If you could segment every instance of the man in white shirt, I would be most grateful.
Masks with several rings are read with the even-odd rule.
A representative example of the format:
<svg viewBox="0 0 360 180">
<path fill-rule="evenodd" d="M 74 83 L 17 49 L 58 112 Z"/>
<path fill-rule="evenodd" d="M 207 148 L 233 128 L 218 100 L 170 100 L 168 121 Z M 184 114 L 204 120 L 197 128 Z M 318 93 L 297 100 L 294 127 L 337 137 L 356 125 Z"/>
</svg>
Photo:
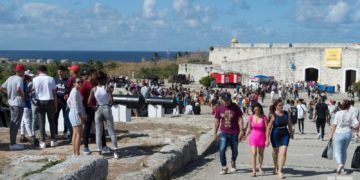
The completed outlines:
<svg viewBox="0 0 360 180">
<path fill-rule="evenodd" d="M 283 109 L 284 111 L 289 112 L 290 112 L 291 108 L 290 104 L 290 100 L 286 100 L 288 101 L 284 102 Z"/>
<path fill-rule="evenodd" d="M 193 115 L 194 114 L 193 111 L 193 105 L 192 107 L 193 102 L 191 103 L 190 103 L 185 107 L 185 111 L 184 114 L 187 115 Z"/>
<path fill-rule="evenodd" d="M 303 103 L 303 100 L 301 99 L 299 100 L 297 100 L 297 107 L 296 105 L 297 110 L 298 122 L 299 132 L 300 134 L 304 134 L 304 120 L 306 116 L 306 107 Z"/>
<path fill-rule="evenodd" d="M 37 102 L 38 113 L 40 130 L 40 148 L 46 148 L 45 137 L 45 120 L 47 115 L 50 128 L 51 138 L 51 147 L 55 146 L 58 144 L 56 140 L 55 124 L 54 117 L 57 107 L 56 84 L 54 78 L 50 77 L 51 76 L 46 75 L 47 69 L 45 65 L 39 65 L 38 70 L 38 76 L 33 79 L 33 88 L 35 92 L 35 98 Z"/>
<path fill-rule="evenodd" d="M 21 65 L 16 65 L 15 70 L 16 70 L 16 74 L 12 76 L 9 77 L 1 87 L 1 90 L 8 94 L 8 103 L 10 107 L 10 142 L 9 149 L 12 150 L 17 150 L 24 149 L 24 146 L 20 144 L 16 144 L 16 138 L 23 114 L 24 108 L 24 87 L 23 82 L 24 82 L 23 78 L 25 70 L 25 66 Z"/>
</svg>

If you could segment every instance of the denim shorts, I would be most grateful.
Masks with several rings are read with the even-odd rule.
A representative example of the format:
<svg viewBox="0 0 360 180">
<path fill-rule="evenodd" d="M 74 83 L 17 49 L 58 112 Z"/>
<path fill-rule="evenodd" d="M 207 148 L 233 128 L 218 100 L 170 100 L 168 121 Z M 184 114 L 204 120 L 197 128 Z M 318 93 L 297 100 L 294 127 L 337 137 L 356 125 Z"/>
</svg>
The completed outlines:
<svg viewBox="0 0 360 180">
<path fill-rule="evenodd" d="M 72 126 L 77 126 L 81 125 L 81 122 L 75 110 L 71 109 L 70 108 L 69 117 L 70 121 Z"/>
</svg>

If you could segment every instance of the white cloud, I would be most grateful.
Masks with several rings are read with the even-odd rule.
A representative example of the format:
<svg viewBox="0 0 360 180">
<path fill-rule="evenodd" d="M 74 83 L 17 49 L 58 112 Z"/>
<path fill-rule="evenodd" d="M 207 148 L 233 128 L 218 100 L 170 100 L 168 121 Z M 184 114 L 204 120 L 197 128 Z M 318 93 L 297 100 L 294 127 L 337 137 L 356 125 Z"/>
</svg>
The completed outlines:
<svg viewBox="0 0 360 180">
<path fill-rule="evenodd" d="M 189 19 L 185 20 L 185 23 L 189 26 L 193 28 L 198 26 L 198 21 L 195 19 Z"/>
<path fill-rule="evenodd" d="M 342 1 L 340 1 L 336 3 L 338 4 L 330 5 L 329 8 L 329 12 L 326 17 L 326 21 L 333 23 L 337 23 L 342 22 L 345 18 L 345 17 L 349 11 L 349 7 L 348 4 Z"/>
<path fill-rule="evenodd" d="M 151 18 L 155 16 L 155 14 L 154 9 L 156 4 L 156 0 L 144 0 L 143 7 L 143 16 L 146 18 Z"/>
<path fill-rule="evenodd" d="M 93 8 L 93 13 L 96 14 L 100 14 L 102 9 L 102 4 L 100 3 L 96 3 Z"/>
<path fill-rule="evenodd" d="M 187 9 L 185 8 L 187 8 L 189 4 L 187 0 L 174 0 L 173 3 L 173 8 L 177 13 L 178 11 L 178 13 L 183 11 Z"/>
</svg>

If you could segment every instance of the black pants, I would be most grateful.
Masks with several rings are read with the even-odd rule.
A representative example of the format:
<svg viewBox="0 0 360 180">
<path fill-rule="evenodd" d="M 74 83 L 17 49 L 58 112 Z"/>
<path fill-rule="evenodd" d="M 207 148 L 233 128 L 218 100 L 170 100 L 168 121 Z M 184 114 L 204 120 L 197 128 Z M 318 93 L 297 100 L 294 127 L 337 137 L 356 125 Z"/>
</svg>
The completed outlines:
<svg viewBox="0 0 360 180">
<path fill-rule="evenodd" d="M 51 139 L 54 140 L 55 140 L 56 136 L 55 135 L 55 122 L 54 124 L 55 107 L 54 100 L 48 100 L 42 101 L 44 100 L 39 100 L 38 103 L 38 113 L 39 121 L 40 135 L 40 139 L 41 141 L 45 141 L 45 126 L 46 116 L 47 116 L 50 128 Z"/>
<path fill-rule="evenodd" d="M 55 134 L 58 135 L 58 121 L 60 114 L 60 112 L 61 110 L 66 111 L 66 107 L 67 105 L 65 101 L 59 98 L 58 97 L 57 111 L 55 113 L 54 118 L 55 130 Z M 68 126 L 66 123 L 66 118 L 69 118 L 67 117 L 63 117 L 64 121 L 64 136 L 67 131 L 69 127 Z M 63 112 L 63 116 L 68 116 L 68 113 Z M 72 128 L 71 126 L 70 128 Z"/>
<path fill-rule="evenodd" d="M 298 122 L 299 132 L 304 132 L 304 118 L 300 118 L 302 119 L 298 119 Z"/>
<path fill-rule="evenodd" d="M 321 129 L 321 136 L 322 140 L 324 138 L 325 130 L 326 119 L 324 118 L 317 118 L 316 123 L 317 134 L 318 133 L 320 133 L 320 127 Z"/>
<path fill-rule="evenodd" d="M 88 148 L 89 141 L 91 129 L 92 129 L 92 125 L 94 122 L 95 114 L 95 110 L 94 110 L 91 108 L 86 107 L 85 110 L 87 115 L 87 119 L 84 124 L 84 132 L 83 137 L 84 147 L 87 148 Z M 106 145 L 106 143 L 105 130 L 104 125 L 102 131 L 103 131 L 102 136 L 102 146 L 105 147 Z"/>
</svg>

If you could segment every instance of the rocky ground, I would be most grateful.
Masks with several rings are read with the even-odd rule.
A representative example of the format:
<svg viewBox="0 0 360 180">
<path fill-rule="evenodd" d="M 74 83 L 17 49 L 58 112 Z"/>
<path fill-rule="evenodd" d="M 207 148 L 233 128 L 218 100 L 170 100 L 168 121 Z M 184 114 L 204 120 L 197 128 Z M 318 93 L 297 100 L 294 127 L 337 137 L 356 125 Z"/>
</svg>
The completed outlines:
<svg viewBox="0 0 360 180">
<path fill-rule="evenodd" d="M 112 155 L 103 156 L 108 159 L 109 165 L 109 170 L 108 179 L 115 179 L 119 174 L 137 171 L 139 171 L 150 165 L 145 163 L 148 158 L 155 153 L 160 151 L 165 145 L 175 143 L 179 137 L 186 136 L 194 136 L 197 140 L 203 134 L 209 131 L 212 127 L 213 120 L 211 115 L 209 114 L 210 110 L 208 106 L 203 106 L 203 115 L 198 116 L 188 115 L 190 116 L 183 115 L 174 117 L 167 115 L 163 118 L 156 118 L 152 119 L 144 117 L 134 118 L 128 123 L 115 123 L 116 131 L 118 139 L 120 159 L 114 159 Z M 71 145 L 67 144 L 64 140 L 60 140 L 60 145 L 56 147 L 49 147 L 45 149 L 34 148 L 29 145 L 25 144 L 26 149 L 19 151 L 9 151 L 8 146 L 9 137 L 7 128 L 0 128 L 0 179 L 20 179 L 32 172 L 40 169 L 45 166 L 48 166 L 50 161 L 60 162 L 65 160 L 72 155 Z M 109 136 L 107 139 L 107 145 L 112 148 Z M 95 150 L 95 145 L 93 141 L 89 149 Z M 92 156 L 98 153 L 93 153 Z"/>
</svg>

